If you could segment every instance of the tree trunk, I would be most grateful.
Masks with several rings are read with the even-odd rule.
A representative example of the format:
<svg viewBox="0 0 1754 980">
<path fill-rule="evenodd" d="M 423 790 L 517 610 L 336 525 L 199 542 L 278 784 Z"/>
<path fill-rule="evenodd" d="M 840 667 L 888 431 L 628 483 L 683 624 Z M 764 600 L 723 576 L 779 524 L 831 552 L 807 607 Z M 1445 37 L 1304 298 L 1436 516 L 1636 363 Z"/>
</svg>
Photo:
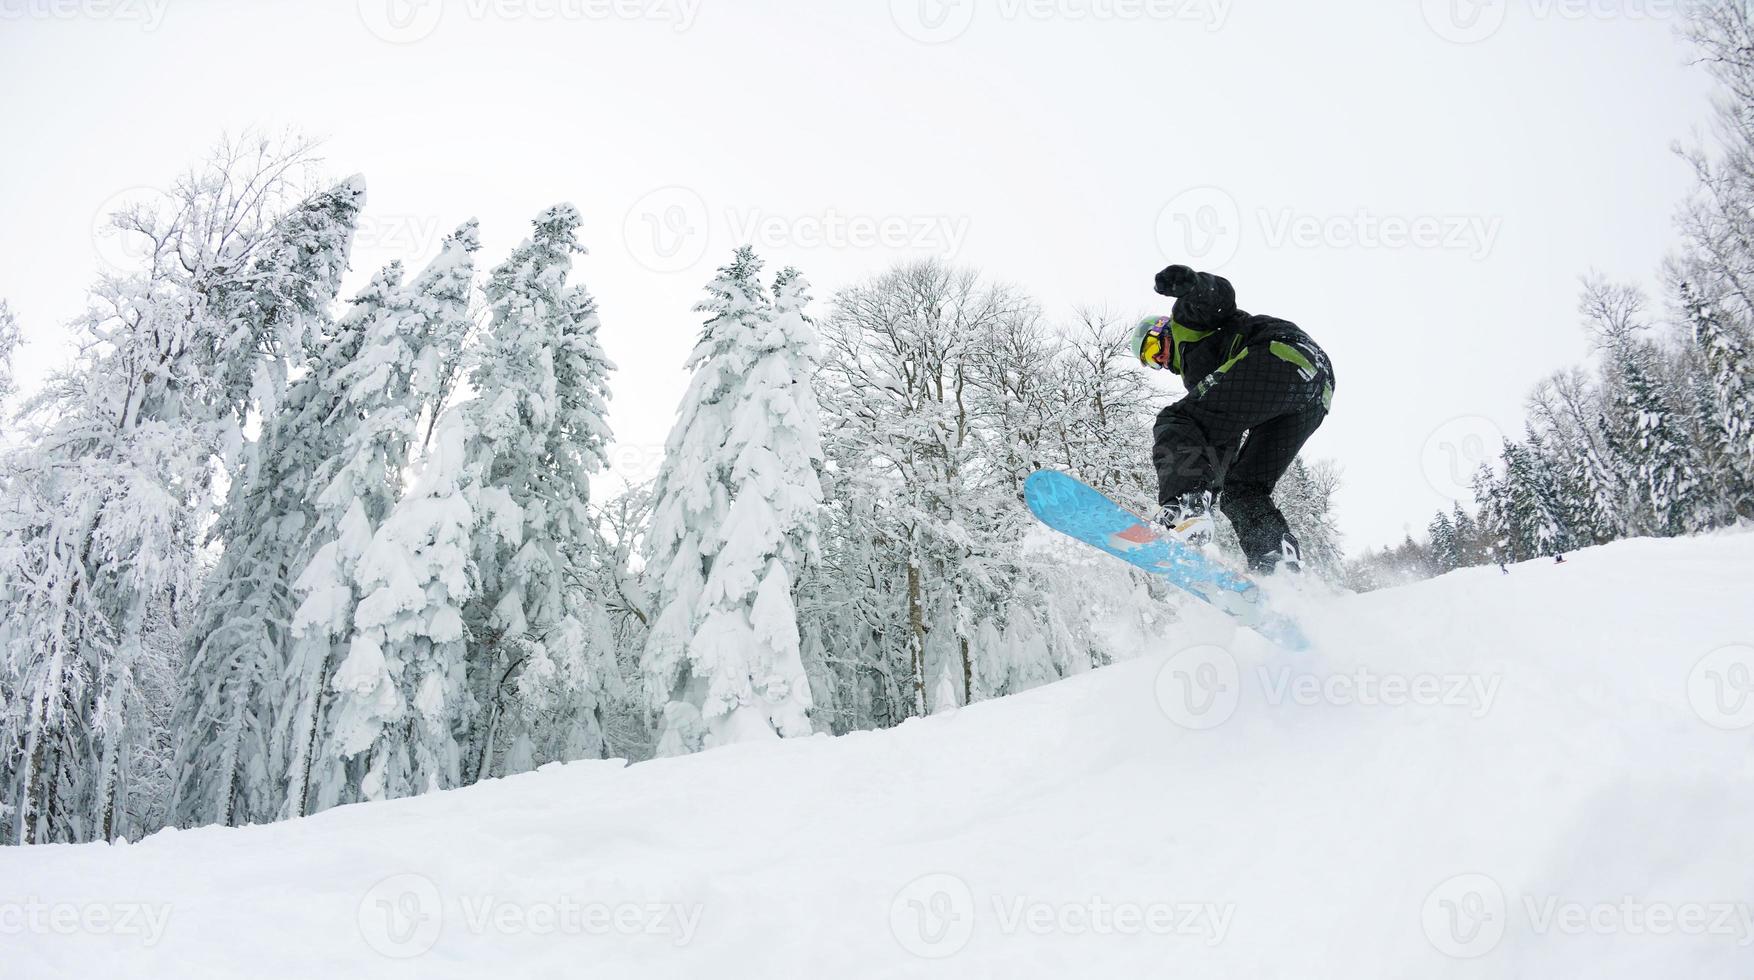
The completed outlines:
<svg viewBox="0 0 1754 980">
<path fill-rule="evenodd" d="M 922 578 L 917 556 L 910 556 L 907 571 L 907 584 L 910 632 L 909 639 L 914 708 L 915 715 L 922 717 L 927 715 L 925 681 L 925 655 L 927 630 L 924 619 Z"/>
</svg>

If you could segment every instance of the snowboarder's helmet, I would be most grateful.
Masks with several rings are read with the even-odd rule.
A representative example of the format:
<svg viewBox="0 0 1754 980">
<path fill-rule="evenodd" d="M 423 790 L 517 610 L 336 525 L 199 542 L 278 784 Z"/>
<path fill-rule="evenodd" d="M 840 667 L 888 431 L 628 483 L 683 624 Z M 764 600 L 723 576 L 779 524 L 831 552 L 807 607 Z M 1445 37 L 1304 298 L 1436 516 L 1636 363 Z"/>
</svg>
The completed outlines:
<svg viewBox="0 0 1754 980">
<path fill-rule="evenodd" d="M 1168 356 L 1171 339 L 1171 318 L 1166 316 L 1146 317 L 1135 327 L 1132 338 L 1132 348 L 1141 363 L 1154 369 L 1165 369 L 1168 365 Z"/>
</svg>

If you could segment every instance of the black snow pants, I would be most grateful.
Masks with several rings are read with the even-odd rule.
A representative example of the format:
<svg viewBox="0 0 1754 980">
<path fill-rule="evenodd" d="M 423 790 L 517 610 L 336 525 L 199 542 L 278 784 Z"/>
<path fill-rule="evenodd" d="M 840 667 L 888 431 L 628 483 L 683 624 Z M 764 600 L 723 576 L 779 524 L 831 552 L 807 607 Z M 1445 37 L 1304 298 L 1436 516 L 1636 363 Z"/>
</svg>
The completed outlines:
<svg viewBox="0 0 1754 980">
<path fill-rule="evenodd" d="M 1272 491 L 1306 442 L 1326 418 L 1334 389 L 1333 371 L 1325 353 L 1310 346 L 1268 340 L 1250 346 L 1195 385 L 1188 396 L 1161 411 L 1154 427 L 1154 461 L 1159 480 L 1159 503 L 1168 504 L 1195 490 L 1221 494 L 1221 510 L 1232 522 L 1250 567 L 1261 572 L 1273 569 L 1284 538 L 1296 542 L 1283 515 L 1271 499 Z"/>
</svg>

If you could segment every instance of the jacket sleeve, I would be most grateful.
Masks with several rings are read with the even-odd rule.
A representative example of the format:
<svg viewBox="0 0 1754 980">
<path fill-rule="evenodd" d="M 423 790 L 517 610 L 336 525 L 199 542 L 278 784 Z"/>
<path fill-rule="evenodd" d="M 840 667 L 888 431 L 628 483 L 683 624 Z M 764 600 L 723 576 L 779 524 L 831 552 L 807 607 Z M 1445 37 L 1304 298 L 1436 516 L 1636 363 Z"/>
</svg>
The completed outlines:
<svg viewBox="0 0 1754 980">
<path fill-rule="evenodd" d="M 1177 299 L 1172 312 L 1175 321 L 1196 330 L 1210 330 L 1222 325 L 1236 310 L 1235 290 L 1227 279 L 1212 273 L 1200 272 L 1195 275 L 1193 288 Z"/>
</svg>

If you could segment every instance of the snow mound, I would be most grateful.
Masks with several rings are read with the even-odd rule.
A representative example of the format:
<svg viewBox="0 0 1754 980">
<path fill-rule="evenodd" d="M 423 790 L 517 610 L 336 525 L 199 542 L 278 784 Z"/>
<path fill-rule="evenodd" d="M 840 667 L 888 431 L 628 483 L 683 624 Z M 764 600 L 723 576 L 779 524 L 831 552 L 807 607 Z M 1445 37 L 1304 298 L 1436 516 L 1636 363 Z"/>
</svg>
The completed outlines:
<svg viewBox="0 0 1754 980">
<path fill-rule="evenodd" d="M 1573 554 L 1568 562 L 1466 570 L 1408 588 L 1312 603 L 1302 614 L 1317 649 L 1295 656 L 1205 617 L 1135 660 L 1020 695 L 874 733 L 739 746 L 625 768 L 615 763 L 574 763 L 442 795 L 347 807 L 279 826 L 160 833 L 136 845 L 51 846 L 0 851 L 0 974 L 9 977 L 632 977 L 1037 976 L 1319 977 L 1746 977 L 1754 967 L 1754 841 L 1754 534 L 1628 543 Z"/>
</svg>

